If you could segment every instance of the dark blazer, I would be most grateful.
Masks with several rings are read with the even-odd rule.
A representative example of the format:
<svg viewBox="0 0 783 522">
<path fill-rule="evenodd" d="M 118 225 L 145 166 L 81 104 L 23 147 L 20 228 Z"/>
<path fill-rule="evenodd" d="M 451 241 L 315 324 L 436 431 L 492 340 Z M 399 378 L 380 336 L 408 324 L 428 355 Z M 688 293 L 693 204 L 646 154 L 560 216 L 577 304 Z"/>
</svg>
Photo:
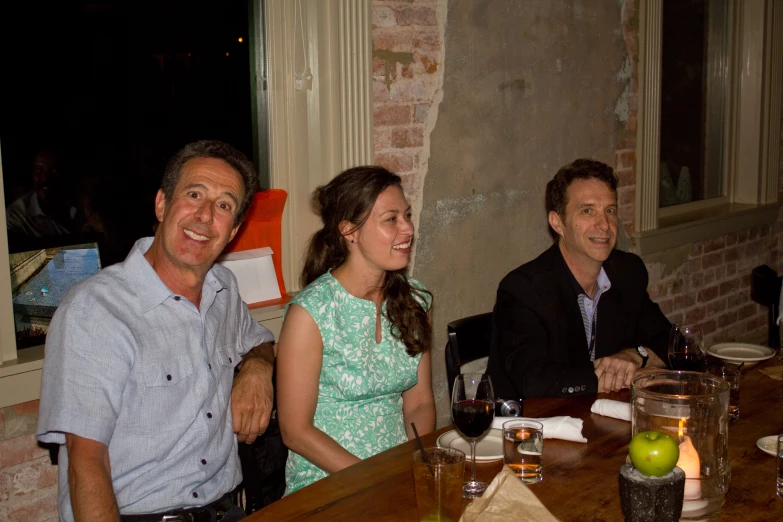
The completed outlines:
<svg viewBox="0 0 783 522">
<path fill-rule="evenodd" d="M 564 397 L 597 393 L 598 382 L 591 362 L 582 318 L 570 273 L 558 246 L 554 245 L 537 258 L 510 272 L 500 283 L 494 310 L 492 339 L 487 371 L 492 379 L 497 398 Z M 614 249 L 603 265 L 612 287 L 599 298 L 596 337 L 596 359 L 642 345 L 650 348 L 665 361 L 671 324 L 647 294 L 648 273 L 641 259 L 635 255 Z"/>
</svg>

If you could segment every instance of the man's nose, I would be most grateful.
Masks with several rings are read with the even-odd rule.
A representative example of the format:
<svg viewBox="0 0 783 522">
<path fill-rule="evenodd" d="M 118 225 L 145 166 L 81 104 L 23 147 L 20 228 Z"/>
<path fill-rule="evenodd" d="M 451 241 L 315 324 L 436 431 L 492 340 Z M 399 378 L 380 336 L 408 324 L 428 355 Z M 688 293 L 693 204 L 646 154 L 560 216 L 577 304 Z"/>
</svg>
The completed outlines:
<svg viewBox="0 0 783 522">
<path fill-rule="evenodd" d="M 197 209 L 195 213 L 196 218 L 202 223 L 211 223 L 213 219 L 214 213 L 214 202 L 205 198 L 201 203 Z"/>
</svg>

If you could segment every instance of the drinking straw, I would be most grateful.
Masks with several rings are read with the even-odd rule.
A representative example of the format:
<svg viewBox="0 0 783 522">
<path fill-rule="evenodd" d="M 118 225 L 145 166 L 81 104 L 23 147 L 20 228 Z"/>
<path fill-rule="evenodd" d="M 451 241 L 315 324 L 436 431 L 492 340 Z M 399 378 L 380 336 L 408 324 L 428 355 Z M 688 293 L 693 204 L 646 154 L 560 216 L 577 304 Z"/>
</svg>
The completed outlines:
<svg viewBox="0 0 783 522">
<path fill-rule="evenodd" d="M 427 465 L 427 468 L 431 475 L 435 475 L 430 465 L 429 460 L 426 453 L 422 442 L 420 438 L 414 423 L 412 421 L 411 425 L 418 445 L 421 453 L 423 462 Z"/>
</svg>

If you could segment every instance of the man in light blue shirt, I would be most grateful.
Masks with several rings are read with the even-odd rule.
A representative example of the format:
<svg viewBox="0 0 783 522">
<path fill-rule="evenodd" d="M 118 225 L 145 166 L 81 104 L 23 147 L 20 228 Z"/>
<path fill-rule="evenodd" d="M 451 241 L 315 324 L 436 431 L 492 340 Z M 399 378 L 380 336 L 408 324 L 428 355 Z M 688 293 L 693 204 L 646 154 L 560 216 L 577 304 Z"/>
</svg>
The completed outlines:
<svg viewBox="0 0 783 522">
<path fill-rule="evenodd" d="M 154 238 L 139 239 L 123 263 L 109 267 L 74 287 L 63 300 L 49 327 L 43 373 L 38 431 L 38 440 L 60 444 L 59 509 L 61 520 L 119 521 L 172 520 L 239 520 L 244 515 L 229 497 L 241 480 L 236 441 L 252 442 L 268 425 L 272 401 L 273 334 L 254 321 L 240 298 L 234 274 L 213 262 L 237 232 L 256 187 L 256 172 L 245 156 L 221 142 L 196 142 L 185 147 L 168 163 L 154 207 L 160 224 Z M 240 364 L 240 371 L 234 380 L 234 369 Z"/>
</svg>

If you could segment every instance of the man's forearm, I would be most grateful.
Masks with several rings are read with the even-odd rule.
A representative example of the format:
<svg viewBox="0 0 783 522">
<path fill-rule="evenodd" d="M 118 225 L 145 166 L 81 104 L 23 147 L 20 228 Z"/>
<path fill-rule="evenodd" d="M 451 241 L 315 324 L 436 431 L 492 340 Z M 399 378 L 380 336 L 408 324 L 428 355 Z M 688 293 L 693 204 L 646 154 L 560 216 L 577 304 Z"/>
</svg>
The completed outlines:
<svg viewBox="0 0 783 522">
<path fill-rule="evenodd" d="M 242 358 L 242 361 L 240 365 L 240 371 L 249 361 L 251 364 L 260 363 L 261 365 L 268 366 L 270 370 L 273 368 L 275 360 L 274 350 L 273 348 L 274 344 L 271 341 L 257 346 L 248 351 Z"/>
<path fill-rule="evenodd" d="M 97 442 L 83 439 L 76 441 L 72 435 L 68 434 L 66 439 L 69 453 L 68 476 L 69 491 L 74 518 L 76 522 L 100 521 L 119 522 L 119 511 L 113 488 L 108 453 L 108 449 L 104 452 L 102 448 L 96 448 Z"/>
</svg>

